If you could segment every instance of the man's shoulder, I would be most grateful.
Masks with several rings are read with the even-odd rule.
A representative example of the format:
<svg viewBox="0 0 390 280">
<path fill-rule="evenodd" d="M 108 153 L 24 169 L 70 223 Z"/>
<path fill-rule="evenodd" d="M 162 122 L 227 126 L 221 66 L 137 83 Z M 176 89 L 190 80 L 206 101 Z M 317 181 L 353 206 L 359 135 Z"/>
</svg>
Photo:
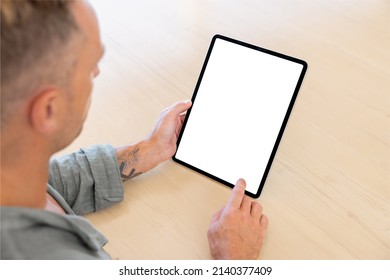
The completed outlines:
<svg viewBox="0 0 390 280">
<path fill-rule="evenodd" d="M 64 217 L 44 210 L 16 207 L 1 207 L 1 259 L 107 259 L 109 257 L 102 248 L 104 242 L 99 242 L 99 240 L 94 240 L 93 234 L 86 229 L 82 229 L 83 218 L 79 217 Z"/>
</svg>

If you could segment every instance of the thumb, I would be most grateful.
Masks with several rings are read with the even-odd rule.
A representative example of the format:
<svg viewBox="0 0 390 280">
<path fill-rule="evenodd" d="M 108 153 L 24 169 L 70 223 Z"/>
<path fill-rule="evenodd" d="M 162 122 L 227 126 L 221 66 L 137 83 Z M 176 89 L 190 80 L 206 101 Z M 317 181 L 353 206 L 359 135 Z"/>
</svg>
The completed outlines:
<svg viewBox="0 0 390 280">
<path fill-rule="evenodd" d="M 171 117 L 175 119 L 178 116 L 186 111 L 192 106 L 192 101 L 190 100 L 186 100 L 188 101 L 181 101 L 174 104 L 167 108 L 168 114 Z"/>
<path fill-rule="evenodd" d="M 224 209 L 224 207 L 223 207 L 215 213 L 214 214 L 211 222 L 212 224 L 218 221 L 220 218 Z"/>
</svg>

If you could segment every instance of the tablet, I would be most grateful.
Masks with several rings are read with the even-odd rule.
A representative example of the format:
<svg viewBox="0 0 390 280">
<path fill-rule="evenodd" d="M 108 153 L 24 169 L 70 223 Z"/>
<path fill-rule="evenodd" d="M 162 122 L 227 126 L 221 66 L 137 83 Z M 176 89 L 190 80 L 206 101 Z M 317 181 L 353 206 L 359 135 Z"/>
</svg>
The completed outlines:
<svg viewBox="0 0 390 280">
<path fill-rule="evenodd" d="M 220 35 L 214 35 L 192 97 L 193 104 L 186 114 L 182 130 L 178 138 L 178 145 L 176 153 L 173 157 L 174 161 L 228 186 L 233 187 L 239 178 L 244 178 L 247 184 L 246 194 L 254 198 L 259 197 L 262 190 L 292 109 L 308 65 L 302 60 L 233 39 Z"/>
</svg>

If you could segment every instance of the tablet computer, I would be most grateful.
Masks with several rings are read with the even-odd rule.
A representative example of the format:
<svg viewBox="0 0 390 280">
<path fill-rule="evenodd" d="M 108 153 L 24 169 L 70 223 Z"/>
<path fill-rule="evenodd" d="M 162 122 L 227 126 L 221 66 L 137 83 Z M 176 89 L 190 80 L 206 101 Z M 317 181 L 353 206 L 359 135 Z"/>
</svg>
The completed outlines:
<svg viewBox="0 0 390 280">
<path fill-rule="evenodd" d="M 254 198 L 259 197 L 265 182 L 291 112 L 308 65 L 305 61 L 230 38 L 220 35 L 214 35 L 192 97 L 193 106 L 187 112 L 178 141 L 177 151 L 172 160 L 228 186 L 233 187 L 239 178 L 244 178 L 247 184 L 246 194 Z"/>
</svg>

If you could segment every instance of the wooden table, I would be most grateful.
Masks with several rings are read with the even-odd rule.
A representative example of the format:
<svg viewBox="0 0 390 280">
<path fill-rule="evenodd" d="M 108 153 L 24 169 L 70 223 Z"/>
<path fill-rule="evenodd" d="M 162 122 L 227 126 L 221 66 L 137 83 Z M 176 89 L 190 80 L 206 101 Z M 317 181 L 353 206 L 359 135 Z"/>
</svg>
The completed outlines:
<svg viewBox="0 0 390 280">
<path fill-rule="evenodd" d="M 138 1 L 116 0 L 109 1 L 97 0 L 92 2 L 99 17 L 106 54 L 100 65 L 101 75 L 96 79 L 92 106 L 81 136 L 60 154 L 71 152 L 88 145 L 99 143 L 110 143 L 115 146 L 133 143 L 143 139 L 151 130 L 161 110 L 172 103 L 191 97 L 212 36 L 218 33 L 303 59 L 308 62 L 309 68 L 262 194 L 260 199 L 270 220 L 268 233 L 260 258 L 267 259 L 390 259 L 390 2 L 386 0 L 335 1 L 323 0 L 311 1 L 209 0 L 152 0 Z M 109 209 L 86 216 L 110 241 L 105 248 L 114 259 L 210 259 L 206 233 L 213 213 L 226 203 L 230 189 L 169 160 L 150 172 L 125 183 L 125 201 Z"/>
</svg>

